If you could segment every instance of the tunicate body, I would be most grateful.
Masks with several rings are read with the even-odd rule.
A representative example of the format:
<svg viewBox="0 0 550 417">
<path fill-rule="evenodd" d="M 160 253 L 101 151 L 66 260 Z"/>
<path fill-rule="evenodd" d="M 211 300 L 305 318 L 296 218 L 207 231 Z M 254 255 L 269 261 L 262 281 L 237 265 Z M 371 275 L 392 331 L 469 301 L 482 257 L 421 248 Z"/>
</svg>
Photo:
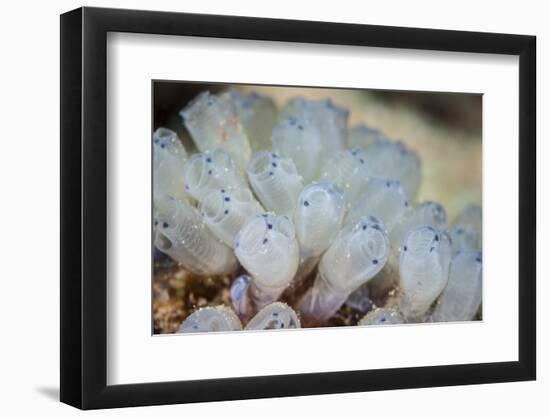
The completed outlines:
<svg viewBox="0 0 550 417">
<path fill-rule="evenodd" d="M 239 232 L 235 240 L 235 253 L 241 264 L 248 272 L 253 280 L 250 286 L 250 296 L 258 309 L 278 299 L 281 294 L 295 276 L 299 261 L 299 248 L 296 238 L 294 225 L 287 217 L 268 214 L 263 214 L 253 218 L 246 223 Z"/>
<path fill-rule="evenodd" d="M 319 266 L 319 271 L 313 286 L 306 294 L 300 303 L 299 309 L 302 314 L 312 320 L 323 321 L 331 317 L 340 307 L 351 293 L 373 277 L 382 269 L 388 258 L 390 246 L 388 238 L 378 221 L 372 217 L 363 217 L 356 223 L 344 227 L 336 239 L 322 257 Z"/>
<path fill-rule="evenodd" d="M 184 171 L 185 189 L 192 197 L 199 201 L 211 193 L 218 192 L 222 189 L 228 190 L 248 187 L 243 177 L 234 164 L 232 159 L 229 154 L 219 148 L 211 152 L 194 154 L 185 164 Z"/>
<path fill-rule="evenodd" d="M 448 283 L 437 301 L 432 317 L 432 321 L 459 321 L 472 320 L 476 314 L 481 303 L 482 295 L 482 256 L 480 251 L 464 251 L 455 256 L 450 264 L 449 277 Z"/>
<path fill-rule="evenodd" d="M 264 307 L 249 321 L 244 330 L 266 330 L 301 328 L 301 327 L 299 318 L 293 309 L 285 303 L 279 302 L 275 302 Z"/>
<path fill-rule="evenodd" d="M 166 198 L 157 204 L 154 219 L 154 241 L 155 247 L 181 264 L 189 270 L 202 275 L 219 275 L 233 272 L 237 267 L 237 261 L 233 252 L 228 246 L 220 242 L 218 238 L 209 230 L 195 208 L 185 201 L 176 200 L 172 198 Z"/>
<path fill-rule="evenodd" d="M 180 113 L 183 123 L 190 133 L 195 144 L 201 152 L 211 151 L 220 148 L 229 153 L 236 165 L 242 170 L 246 169 L 246 165 L 251 155 L 251 149 L 247 135 L 238 117 L 236 106 L 231 100 L 211 94 L 206 91 L 201 93 L 186 106 Z"/>
<path fill-rule="evenodd" d="M 401 313 L 397 310 L 392 308 L 378 308 L 371 311 L 364 316 L 358 323 L 359 326 L 379 325 L 400 324 L 405 323 L 405 319 Z"/>
<path fill-rule="evenodd" d="M 154 200 L 159 199 L 169 196 L 179 199 L 185 199 L 188 197 L 186 193 L 183 175 L 184 165 L 187 158 L 187 153 L 176 133 L 169 129 L 161 127 L 155 130 L 153 137 L 153 184 Z"/>
<path fill-rule="evenodd" d="M 223 306 L 219 306 L 215 307 L 205 307 L 197 310 L 187 317 L 182 323 L 176 333 L 191 333 L 214 332 L 222 332 L 242 330 L 242 324 L 234 312 L 230 308 Z"/>
<path fill-rule="evenodd" d="M 293 161 L 288 158 L 281 158 L 277 154 L 266 151 L 261 151 L 253 155 L 248 167 L 248 175 L 249 181 L 254 191 L 265 209 L 279 215 L 285 215 L 291 218 L 293 214 L 297 199 L 303 187 L 301 180 L 297 172 Z"/>
<path fill-rule="evenodd" d="M 447 284 L 449 272 L 449 266 L 451 259 L 451 250 L 450 241 L 447 234 L 431 226 L 420 226 L 409 231 L 404 240 L 401 252 L 399 269 L 400 275 L 400 290 L 401 294 L 400 309 L 407 318 L 418 319 L 424 315 L 432 304 L 440 294 Z"/>
</svg>

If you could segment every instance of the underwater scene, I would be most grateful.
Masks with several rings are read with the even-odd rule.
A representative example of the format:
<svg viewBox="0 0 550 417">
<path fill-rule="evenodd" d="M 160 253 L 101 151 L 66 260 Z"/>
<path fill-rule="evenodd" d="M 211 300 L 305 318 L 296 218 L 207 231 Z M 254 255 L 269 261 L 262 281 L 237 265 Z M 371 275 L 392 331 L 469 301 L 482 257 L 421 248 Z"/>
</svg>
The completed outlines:
<svg viewBox="0 0 550 417">
<path fill-rule="evenodd" d="M 462 93 L 421 92 L 153 81 L 152 121 L 152 258 L 153 334 L 216 332 L 473 321 L 482 319 L 482 95 Z"/>
</svg>

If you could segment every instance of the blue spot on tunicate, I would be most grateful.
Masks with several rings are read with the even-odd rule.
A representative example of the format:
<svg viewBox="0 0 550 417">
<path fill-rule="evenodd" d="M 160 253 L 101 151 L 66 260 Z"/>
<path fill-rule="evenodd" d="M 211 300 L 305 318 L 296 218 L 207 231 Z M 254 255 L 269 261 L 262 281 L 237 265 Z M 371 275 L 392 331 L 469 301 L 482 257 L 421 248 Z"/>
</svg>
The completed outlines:
<svg viewBox="0 0 550 417">
<path fill-rule="evenodd" d="M 225 193 L 225 189 L 221 189 L 221 193 Z"/>
<path fill-rule="evenodd" d="M 273 158 L 277 158 L 277 155 L 274 153 L 272 153 L 272 156 Z"/>
<path fill-rule="evenodd" d="M 277 311 L 276 313 L 275 311 L 272 315 L 275 317 L 279 316 L 278 315 Z"/>
<path fill-rule="evenodd" d="M 481 263 L 482 261 L 481 257 L 477 256 L 479 257 L 476 257 L 476 262 Z"/>
<path fill-rule="evenodd" d="M 309 205 L 309 202 L 308 201 L 304 201 L 303 205 L 306 207 L 310 206 Z"/>
<path fill-rule="evenodd" d="M 159 140 L 160 139 L 154 139 L 154 143 L 158 144 Z"/>
<path fill-rule="evenodd" d="M 270 231 L 273 227 L 273 225 L 272 224 L 268 224 L 268 229 L 270 229 Z"/>
<path fill-rule="evenodd" d="M 265 218 L 267 218 L 267 214 L 263 214 L 261 215 Z"/>
<path fill-rule="evenodd" d="M 265 244 L 268 242 L 268 239 L 266 238 L 265 237 L 262 243 Z"/>
<path fill-rule="evenodd" d="M 168 228 L 169 226 L 170 225 L 166 222 L 163 222 L 163 228 Z"/>
<path fill-rule="evenodd" d="M 284 328 L 285 327 L 284 323 L 281 323 L 280 327 L 281 325 L 281 328 Z"/>
<path fill-rule="evenodd" d="M 226 209 L 224 212 L 225 215 L 227 215 L 229 211 Z"/>
<path fill-rule="evenodd" d="M 235 245 L 238 249 L 239 246 L 239 242 L 237 241 Z"/>
<path fill-rule="evenodd" d="M 273 176 L 274 174 L 271 170 L 269 173 L 270 176 Z"/>
<path fill-rule="evenodd" d="M 382 317 L 380 320 L 381 322 L 385 322 L 386 321 L 386 317 Z"/>
<path fill-rule="evenodd" d="M 230 200 L 230 197 L 226 197 L 223 199 L 227 202 L 231 201 Z"/>
<path fill-rule="evenodd" d="M 391 185 L 390 181 L 387 181 L 386 184 L 387 187 L 390 187 Z"/>
<path fill-rule="evenodd" d="M 403 248 L 404 251 L 407 251 L 407 247 L 406 244 Z"/>
<path fill-rule="evenodd" d="M 374 264 L 378 264 L 378 260 L 377 259 L 373 259 L 372 263 Z"/>
<path fill-rule="evenodd" d="M 213 160 L 209 157 L 206 159 L 207 163 L 211 163 L 212 161 Z"/>
<path fill-rule="evenodd" d="M 367 228 L 367 225 L 363 225 L 362 228 L 364 230 L 368 229 Z"/>
<path fill-rule="evenodd" d="M 304 127 L 302 125 L 298 125 L 298 129 L 300 130 L 304 130 Z"/>
<path fill-rule="evenodd" d="M 439 236 L 437 235 L 436 234 L 435 239 L 436 242 L 439 241 Z"/>
<path fill-rule="evenodd" d="M 459 234 L 459 235 L 464 233 L 464 230 L 462 228 L 458 228 L 457 230 L 457 234 Z"/>
<path fill-rule="evenodd" d="M 273 161 L 272 165 L 275 169 L 277 166 L 278 165 L 274 162 Z"/>
<path fill-rule="evenodd" d="M 435 247 L 431 247 L 430 249 L 430 253 L 433 252 L 434 248 Z"/>
<path fill-rule="evenodd" d="M 212 170 L 209 170 L 208 173 L 210 175 L 212 175 Z"/>
<path fill-rule="evenodd" d="M 161 148 L 165 148 L 165 144 L 163 144 L 165 143 L 161 144 Z"/>
<path fill-rule="evenodd" d="M 359 160 L 361 164 L 364 164 L 364 160 L 365 159 L 361 158 Z"/>
<path fill-rule="evenodd" d="M 405 203 L 405 207 L 408 207 L 409 204 L 408 201 L 405 201 L 404 205 Z"/>
<path fill-rule="evenodd" d="M 352 150 L 351 153 L 353 156 L 357 155 L 358 151 L 357 153 L 357 150 Z"/>
<path fill-rule="evenodd" d="M 155 227 L 156 226 L 158 225 L 158 221 L 156 219 L 154 222 Z"/>
</svg>

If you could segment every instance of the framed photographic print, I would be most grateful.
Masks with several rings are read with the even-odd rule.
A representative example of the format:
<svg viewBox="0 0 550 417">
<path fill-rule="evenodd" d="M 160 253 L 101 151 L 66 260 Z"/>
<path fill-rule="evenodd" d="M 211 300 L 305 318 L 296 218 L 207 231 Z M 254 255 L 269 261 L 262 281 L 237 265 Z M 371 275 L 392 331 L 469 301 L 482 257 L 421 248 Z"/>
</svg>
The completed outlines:
<svg viewBox="0 0 550 417">
<path fill-rule="evenodd" d="M 61 15 L 61 401 L 85 409 L 531 380 L 536 376 L 535 38 L 530 36 L 128 10 L 82 8 Z"/>
</svg>

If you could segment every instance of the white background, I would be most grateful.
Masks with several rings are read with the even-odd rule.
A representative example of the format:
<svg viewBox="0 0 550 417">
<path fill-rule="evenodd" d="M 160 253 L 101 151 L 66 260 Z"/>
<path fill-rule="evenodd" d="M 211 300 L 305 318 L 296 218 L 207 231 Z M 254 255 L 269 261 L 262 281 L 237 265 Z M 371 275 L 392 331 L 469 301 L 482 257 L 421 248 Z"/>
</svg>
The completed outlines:
<svg viewBox="0 0 550 417">
<path fill-rule="evenodd" d="M 59 145 L 59 13 L 82 5 L 73 1 L 60 1 L 55 4 L 10 2 L 3 6 L 1 21 L 2 85 L 0 93 L 3 148 L 0 154 L 1 183 L 4 199 L 0 218 L 4 221 L 2 245 L 2 300 L 0 307 L 3 335 L 0 347 L 1 397 L 0 408 L 7 415 L 33 414 L 72 415 L 77 411 L 57 403 L 58 388 L 59 234 Z M 329 416 L 342 413 L 432 415 L 462 416 L 466 413 L 500 415 L 548 414 L 548 402 L 543 394 L 550 390 L 550 367 L 548 363 L 550 304 L 542 302 L 550 290 L 548 262 L 539 264 L 538 306 L 539 361 L 537 382 L 322 396 L 105 411 L 94 413 L 104 415 L 178 415 L 194 413 L 202 416 L 289 415 L 304 413 Z M 234 0 L 230 2 L 204 0 L 187 4 L 180 1 L 88 1 L 87 5 L 291 18 L 394 25 L 536 34 L 538 38 L 538 143 L 548 134 L 548 122 L 541 121 L 550 92 L 547 81 L 540 79 L 544 71 L 548 74 L 550 30 L 545 19 L 544 2 L 530 1 L 515 2 L 509 7 L 503 2 L 463 1 L 451 4 L 435 1 L 397 2 L 335 2 L 325 5 L 294 1 L 260 2 Z M 541 166 L 541 161 L 550 158 L 546 145 L 539 149 L 539 213 L 550 210 L 549 192 L 542 194 L 542 184 L 549 180 L 550 168 Z M 550 222 L 538 215 L 539 259 L 549 250 Z"/>
<path fill-rule="evenodd" d="M 108 141 L 109 145 L 108 238 L 108 384 L 119 384 L 264 375 L 507 361 L 517 361 L 517 274 L 509 273 L 518 269 L 517 204 L 501 204 L 507 201 L 517 201 L 518 163 L 518 58 L 510 56 L 402 51 L 374 48 L 316 46 L 275 42 L 216 40 L 130 34 L 113 34 L 108 36 Z M 483 323 L 474 323 L 334 329 L 235 333 L 166 337 L 150 337 L 150 205 L 142 203 L 150 199 L 150 152 L 151 79 L 213 80 L 231 82 L 271 83 L 281 85 L 309 83 L 316 86 L 345 86 L 433 91 L 451 91 L 483 93 L 483 142 L 484 276 Z M 218 63 L 231 61 L 237 55 L 239 64 L 220 69 Z M 182 360 L 182 351 L 186 358 L 209 358 L 206 360 Z M 506 225 L 507 239 L 502 239 L 502 225 Z"/>
</svg>

